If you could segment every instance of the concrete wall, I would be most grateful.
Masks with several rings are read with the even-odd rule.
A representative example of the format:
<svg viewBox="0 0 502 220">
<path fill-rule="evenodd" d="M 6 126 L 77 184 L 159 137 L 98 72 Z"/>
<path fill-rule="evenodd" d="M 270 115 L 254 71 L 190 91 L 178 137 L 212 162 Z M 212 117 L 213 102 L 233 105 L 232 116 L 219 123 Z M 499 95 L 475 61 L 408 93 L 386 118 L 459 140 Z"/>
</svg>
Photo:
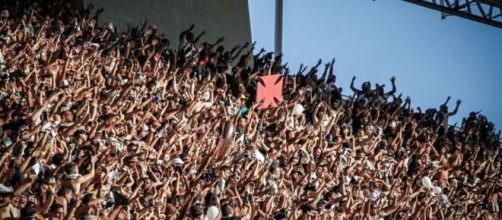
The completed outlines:
<svg viewBox="0 0 502 220">
<path fill-rule="evenodd" d="M 196 35 L 203 30 L 207 31 L 202 40 L 211 42 L 223 36 L 225 37 L 224 46 L 229 49 L 237 44 L 241 45 L 247 42 L 251 42 L 251 36 L 249 12 L 248 4 L 247 0 L 74 0 L 80 7 L 92 4 L 97 8 L 103 7 L 105 10 L 99 19 L 101 24 L 111 22 L 122 31 L 131 26 L 135 26 L 143 23 L 146 18 L 148 25 L 156 25 L 161 33 L 164 33 L 171 42 L 171 47 L 177 47 L 178 43 L 179 33 L 183 30 L 188 28 L 191 24 L 195 24 L 194 34 Z"/>
</svg>

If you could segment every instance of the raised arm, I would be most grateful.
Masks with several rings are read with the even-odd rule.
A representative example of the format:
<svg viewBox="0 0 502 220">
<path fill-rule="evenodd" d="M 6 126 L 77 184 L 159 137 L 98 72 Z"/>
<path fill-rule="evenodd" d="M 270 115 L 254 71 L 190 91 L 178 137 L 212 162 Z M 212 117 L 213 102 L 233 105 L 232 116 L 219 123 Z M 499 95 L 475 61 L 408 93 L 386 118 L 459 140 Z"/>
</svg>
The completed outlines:
<svg viewBox="0 0 502 220">
<path fill-rule="evenodd" d="M 56 100 L 56 98 L 64 92 L 61 91 L 59 91 L 49 97 L 46 101 L 39 109 L 34 112 L 29 116 L 29 120 L 32 122 L 36 121 L 40 116 L 49 106 L 52 101 Z"/>
<path fill-rule="evenodd" d="M 34 211 L 39 213 L 41 214 L 45 214 L 50 208 L 54 201 L 55 197 L 54 186 L 50 185 L 52 186 L 49 186 L 49 190 L 47 192 L 47 196 L 45 201 L 42 207 L 36 207 L 35 206 Z"/>
<path fill-rule="evenodd" d="M 303 64 L 301 64 L 299 69 L 296 75 L 299 76 L 297 75 L 302 75 L 303 73 L 307 68 L 306 65 L 304 68 Z"/>
<path fill-rule="evenodd" d="M 319 59 L 316 65 L 312 67 L 311 68 L 307 74 L 306 75 L 310 77 L 314 77 L 317 78 L 316 73 L 318 72 L 318 68 L 322 63 L 322 59 Z"/>
<path fill-rule="evenodd" d="M 396 79 L 393 75 L 390 80 L 392 84 L 392 90 L 385 94 L 388 96 L 392 96 L 391 95 L 395 94 L 396 90 L 395 81 Z"/>
<path fill-rule="evenodd" d="M 89 173 L 78 178 L 77 181 L 79 183 L 83 183 L 88 181 L 92 179 L 95 175 L 95 168 L 96 158 L 94 155 L 92 158 L 91 156 L 90 166 L 91 164 L 91 169 Z"/>
<path fill-rule="evenodd" d="M 245 45 L 244 45 L 237 50 L 237 52 L 233 51 L 231 52 L 232 56 L 232 60 L 234 60 L 238 58 L 242 53 L 243 50 L 249 46 L 249 42 L 246 42 Z"/>
<path fill-rule="evenodd" d="M 453 112 L 448 113 L 448 116 L 452 116 L 456 114 L 458 111 L 458 109 L 461 103 L 461 102 L 460 98 L 458 101 L 457 99 L 455 110 L 454 108 Z"/>
<path fill-rule="evenodd" d="M 33 183 L 34 183 L 36 176 L 30 176 L 27 181 L 15 189 L 17 190 L 14 191 L 14 195 L 20 195 L 24 192 L 29 188 L 30 188 Z"/>
<path fill-rule="evenodd" d="M 211 44 L 211 48 L 210 46 L 211 49 L 215 47 L 219 44 L 223 42 L 224 41 L 224 37 L 222 37 L 218 38 L 215 42 L 216 43 Z"/>
<path fill-rule="evenodd" d="M 188 33 L 192 31 L 195 26 L 193 23 L 189 28 L 181 32 L 179 36 L 179 42 L 178 51 L 183 45 L 182 46 L 183 40 Z"/>
<path fill-rule="evenodd" d="M 321 82 L 326 82 L 326 80 L 328 72 L 330 65 L 330 63 L 326 63 L 325 66 L 323 73 L 320 79 Z"/>
<path fill-rule="evenodd" d="M 180 39 L 182 39 L 182 37 L 183 37 L 188 33 L 194 29 L 195 25 L 193 23 L 189 28 L 185 30 L 180 33 Z"/>
<path fill-rule="evenodd" d="M 411 101 L 410 97 L 407 97 L 405 100 L 405 101 L 402 107 L 403 109 L 407 109 L 409 111 L 411 108 Z"/>
<path fill-rule="evenodd" d="M 449 95 L 446 100 L 443 104 L 443 105 L 447 105 L 451 98 Z"/>
<path fill-rule="evenodd" d="M 202 31 L 199 35 L 194 38 L 193 43 L 197 43 L 200 39 L 205 33 L 205 31 Z"/>
<path fill-rule="evenodd" d="M 76 198 L 71 198 L 69 204 L 69 209 L 66 215 L 63 219 L 65 220 L 69 220 L 73 219 L 75 212 L 77 208 L 80 204 L 79 200 L 75 199 Z"/>
<path fill-rule="evenodd" d="M 353 76 L 350 86 L 351 90 L 356 94 L 360 94 L 362 91 L 357 89 L 357 88 L 354 87 L 354 83 L 356 78 L 357 77 Z"/>
<path fill-rule="evenodd" d="M 329 73 L 327 78 L 326 80 L 334 83 L 336 79 L 336 76 L 334 74 L 334 65 L 336 61 L 336 60 L 337 59 L 333 58 L 330 65 L 329 69 Z"/>
</svg>

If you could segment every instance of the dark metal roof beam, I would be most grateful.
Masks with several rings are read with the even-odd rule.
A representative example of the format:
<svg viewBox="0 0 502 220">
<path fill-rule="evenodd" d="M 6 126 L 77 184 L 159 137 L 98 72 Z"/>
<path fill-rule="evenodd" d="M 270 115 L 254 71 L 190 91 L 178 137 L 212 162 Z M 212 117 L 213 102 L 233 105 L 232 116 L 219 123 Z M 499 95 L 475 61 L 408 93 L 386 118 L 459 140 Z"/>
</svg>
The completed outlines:
<svg viewBox="0 0 502 220">
<path fill-rule="evenodd" d="M 486 4 L 491 5 L 498 7 L 502 7 L 502 0 L 478 0 L 481 2 Z"/>
<path fill-rule="evenodd" d="M 476 0 L 463 0 L 465 1 L 456 0 L 452 2 L 448 0 L 438 2 L 437 0 L 403 0 L 403 1 L 415 4 L 432 9 L 440 11 L 444 13 L 457 16 L 475 21 L 496 27 L 502 28 L 502 18 L 498 19 L 502 12 L 500 7 L 499 7 L 502 1 Z M 498 9 L 500 13 L 493 16 L 493 8 Z M 488 13 L 486 12 L 484 7 L 487 7 L 489 9 Z M 475 13 L 471 10 L 477 11 L 479 13 Z M 471 4 L 476 4 L 472 7 L 471 9 Z"/>
</svg>

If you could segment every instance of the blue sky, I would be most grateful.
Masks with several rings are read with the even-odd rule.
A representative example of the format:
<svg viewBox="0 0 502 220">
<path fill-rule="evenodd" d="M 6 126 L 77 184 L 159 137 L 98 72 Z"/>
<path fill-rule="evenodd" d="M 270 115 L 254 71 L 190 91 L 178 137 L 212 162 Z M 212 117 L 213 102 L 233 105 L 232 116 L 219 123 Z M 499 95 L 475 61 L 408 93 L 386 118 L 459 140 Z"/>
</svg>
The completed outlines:
<svg viewBox="0 0 502 220">
<path fill-rule="evenodd" d="M 289 63 L 291 71 L 295 72 L 302 63 L 312 67 L 320 57 L 326 62 L 335 57 L 337 61 L 335 67 L 338 82 L 344 89 L 344 93 L 350 93 L 349 86 L 352 75 L 357 77 L 356 83 L 357 87 L 365 81 L 387 84 L 386 88 L 391 89 L 389 78 L 396 75 L 398 93 L 411 97 L 413 107 L 419 106 L 424 110 L 430 107 L 438 107 L 449 96 L 453 97 L 449 104 L 452 111 L 456 100 L 461 99 L 462 103 L 458 114 L 452 118 L 451 122 L 459 122 L 472 111 L 481 111 L 496 124 L 497 129 L 502 129 L 502 52 L 502 30 L 493 27 L 456 17 L 449 17 L 443 21 L 439 12 L 400 1 L 340 0 L 292 1 L 284 0 L 283 46 L 284 60 Z M 263 47 L 268 51 L 274 51 L 274 0 L 249 0 L 252 35 L 253 41 L 257 41 L 257 50 Z"/>
</svg>

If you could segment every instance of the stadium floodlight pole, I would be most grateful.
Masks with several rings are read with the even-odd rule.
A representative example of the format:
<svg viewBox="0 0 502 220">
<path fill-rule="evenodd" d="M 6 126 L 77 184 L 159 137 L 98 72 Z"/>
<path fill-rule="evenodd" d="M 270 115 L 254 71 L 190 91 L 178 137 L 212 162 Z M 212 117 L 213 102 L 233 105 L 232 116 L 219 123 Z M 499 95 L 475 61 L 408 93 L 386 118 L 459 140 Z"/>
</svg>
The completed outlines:
<svg viewBox="0 0 502 220">
<path fill-rule="evenodd" d="M 280 55 L 282 52 L 282 37 L 283 17 L 283 0 L 276 0 L 275 3 L 275 43 L 275 48 L 274 52 L 276 56 Z"/>
</svg>

